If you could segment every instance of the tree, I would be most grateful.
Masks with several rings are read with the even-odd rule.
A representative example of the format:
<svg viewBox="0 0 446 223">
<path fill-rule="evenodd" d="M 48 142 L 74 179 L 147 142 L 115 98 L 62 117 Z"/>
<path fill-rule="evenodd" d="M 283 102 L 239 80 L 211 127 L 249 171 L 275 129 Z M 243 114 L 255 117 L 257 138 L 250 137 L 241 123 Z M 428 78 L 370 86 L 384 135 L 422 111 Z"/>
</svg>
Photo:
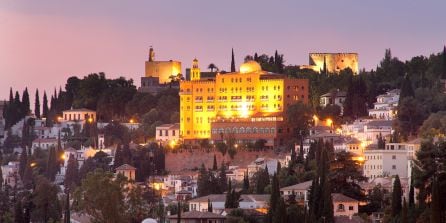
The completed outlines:
<svg viewBox="0 0 446 223">
<path fill-rule="evenodd" d="M 123 189 L 126 182 L 121 176 L 115 181 L 112 173 L 101 170 L 96 170 L 96 171 L 88 173 L 86 178 L 82 182 L 81 186 L 75 191 L 74 196 L 73 209 L 81 213 L 85 213 L 92 217 L 93 222 L 108 222 L 112 223 L 127 222 L 126 217 L 126 210 L 124 200 Z"/>
<path fill-rule="evenodd" d="M 433 223 L 439 223 L 443 222 L 442 219 L 441 200 L 442 200 L 440 196 L 439 189 L 438 181 L 436 177 L 434 177 L 434 179 L 432 183 L 432 192 L 431 211 L 430 222 Z"/>
<path fill-rule="evenodd" d="M 220 168 L 218 182 L 218 187 L 220 192 L 222 193 L 226 191 L 227 189 L 227 184 L 226 169 L 226 165 L 222 161 Z"/>
<path fill-rule="evenodd" d="M 407 98 L 400 100 L 398 107 L 397 119 L 395 123 L 396 127 L 396 130 L 406 138 L 411 135 L 416 135 L 419 127 L 423 123 L 424 117 L 425 112 L 417 100 L 411 97 L 407 97 Z"/>
<path fill-rule="evenodd" d="M 139 186 L 137 186 L 130 189 L 129 188 L 128 194 L 126 198 L 126 207 L 128 211 L 127 215 L 131 223 L 139 223 L 143 221 L 148 216 L 149 210 L 150 212 L 149 204 L 143 195 L 143 189 Z"/>
<path fill-rule="evenodd" d="M 232 47 L 232 51 L 231 64 L 231 72 L 236 72 L 235 64 L 234 53 L 234 51 Z"/>
<path fill-rule="evenodd" d="M 400 214 L 402 207 L 402 202 L 401 198 L 402 196 L 402 192 L 401 183 L 398 175 L 396 175 L 395 178 L 393 186 L 392 196 L 391 211 L 391 216 L 394 218 L 398 215 Z"/>
<path fill-rule="evenodd" d="M 38 89 L 36 89 L 35 98 L 35 107 L 34 112 L 36 117 L 40 119 L 41 115 L 40 110 L 40 102 L 39 93 Z"/>
<path fill-rule="evenodd" d="M 181 216 L 182 210 L 181 205 L 181 201 L 178 201 L 178 206 L 177 211 L 178 209 L 177 219 L 177 223 L 181 223 Z"/>
<path fill-rule="evenodd" d="M 307 134 L 309 125 L 310 125 L 310 121 L 312 120 L 312 113 L 310 107 L 301 102 L 291 105 L 287 110 L 287 114 L 288 124 L 293 127 L 293 135 L 297 138 L 299 138 Z"/>
<path fill-rule="evenodd" d="M 212 73 L 213 71 L 214 73 L 214 69 L 217 70 L 218 70 L 217 66 L 215 64 L 211 63 L 208 65 L 208 69 L 210 69 Z"/>
<path fill-rule="evenodd" d="M 216 155 L 214 153 L 213 162 L 213 166 L 212 170 L 215 171 L 217 171 L 218 168 L 217 163 Z"/>
<path fill-rule="evenodd" d="M 49 151 L 47 162 L 46 172 L 46 176 L 50 181 L 54 181 L 57 173 L 57 169 L 58 163 L 56 155 L 55 148 L 53 147 L 51 147 Z"/>
<path fill-rule="evenodd" d="M 66 188 L 70 188 L 70 191 L 74 191 L 74 190 L 79 183 L 79 170 L 78 163 L 76 159 L 73 154 L 71 154 L 68 160 L 68 162 L 65 176 L 64 183 L 64 184 Z"/>
<path fill-rule="evenodd" d="M 256 194 L 264 194 L 265 192 L 265 187 L 269 185 L 270 182 L 268 170 L 267 165 L 265 169 L 261 169 L 258 171 L 257 172 L 254 177 L 256 184 L 256 188 L 255 190 Z"/>
<path fill-rule="evenodd" d="M 208 212 L 211 212 L 212 214 L 213 210 L 212 204 L 209 198 L 208 200 Z"/>
<path fill-rule="evenodd" d="M 27 166 L 28 160 L 28 153 L 26 148 L 24 148 L 23 150 L 22 148 L 22 153 L 20 155 L 19 170 L 19 174 L 22 178 L 23 180 L 25 170 Z"/>
<path fill-rule="evenodd" d="M 276 215 L 279 215 L 284 213 L 278 213 L 284 210 L 281 210 L 286 208 L 284 207 L 280 207 L 279 209 L 280 190 L 279 183 L 278 179 L 277 174 L 274 174 L 272 178 L 272 186 L 270 198 L 268 213 L 268 218 L 271 223 L 276 217 Z M 278 221 L 273 221 L 276 222 Z"/>
<path fill-rule="evenodd" d="M 407 204 L 405 198 L 403 200 L 403 204 L 402 209 L 400 222 L 403 223 L 408 223 L 408 211 Z"/>
<path fill-rule="evenodd" d="M 279 196 L 272 220 L 271 222 L 278 223 L 287 223 L 287 211 L 285 202 L 282 197 Z M 293 219 L 296 220 L 298 219 Z"/>
<path fill-rule="evenodd" d="M 409 75 L 406 74 L 402 83 L 401 88 L 400 95 L 400 99 L 399 97 L 400 102 L 404 99 L 408 97 L 414 97 L 415 95 Z"/>
<path fill-rule="evenodd" d="M 29 95 L 28 90 L 26 87 L 22 95 L 22 116 L 28 115 L 30 111 L 30 99 Z"/>
<path fill-rule="evenodd" d="M 246 171 L 245 175 L 244 173 L 243 186 L 243 192 L 247 194 L 249 193 L 250 189 L 250 184 L 249 180 L 248 171 Z"/>
<path fill-rule="evenodd" d="M 17 201 L 14 208 L 14 222 L 17 223 L 24 223 L 23 208 L 21 202 L 22 201 Z"/>
<path fill-rule="evenodd" d="M 206 169 L 206 168 L 204 164 L 202 164 L 200 169 L 198 177 L 197 182 L 198 189 L 197 190 L 198 196 L 205 196 L 210 194 L 209 182 L 210 176 L 209 172 Z"/>
<path fill-rule="evenodd" d="M 61 218 L 61 209 L 60 202 L 57 195 L 58 191 L 58 187 L 52 184 L 44 177 L 38 176 L 36 180 L 36 187 L 33 193 L 33 202 L 34 206 L 31 217 L 33 221 L 40 222 L 59 221 Z"/>
<path fill-rule="evenodd" d="M 49 112 L 48 101 L 46 91 L 44 91 L 43 100 L 43 105 L 42 116 L 46 118 L 48 118 Z"/>
</svg>

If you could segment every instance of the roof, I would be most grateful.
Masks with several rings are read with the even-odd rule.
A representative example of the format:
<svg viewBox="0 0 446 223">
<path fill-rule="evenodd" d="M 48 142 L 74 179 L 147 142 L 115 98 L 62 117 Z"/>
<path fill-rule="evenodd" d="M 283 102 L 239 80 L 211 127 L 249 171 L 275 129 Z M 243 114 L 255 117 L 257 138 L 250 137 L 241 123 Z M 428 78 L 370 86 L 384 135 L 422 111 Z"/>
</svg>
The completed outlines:
<svg viewBox="0 0 446 223">
<path fill-rule="evenodd" d="M 62 112 L 96 112 L 96 111 L 85 108 L 77 108 L 79 109 L 73 109 L 65 110 Z"/>
<path fill-rule="evenodd" d="M 128 164 L 124 164 L 120 166 L 115 169 L 116 170 L 136 170 L 136 168 Z"/>
<path fill-rule="evenodd" d="M 196 198 L 189 200 L 189 202 L 208 202 L 208 200 L 212 202 L 225 202 L 226 200 L 226 194 L 213 194 L 205 196 Z M 242 194 L 240 197 L 240 201 L 243 202 L 254 202 L 258 201 L 261 202 L 265 201 L 269 201 L 270 195 L 268 194 Z"/>
<path fill-rule="evenodd" d="M 372 120 L 374 121 L 371 121 L 366 125 L 371 126 L 392 126 L 393 121 L 391 120 Z"/>
<path fill-rule="evenodd" d="M 354 199 L 339 193 L 331 193 L 333 202 L 358 202 L 358 201 Z"/>
<path fill-rule="evenodd" d="M 335 216 L 334 218 L 334 222 L 337 223 L 361 223 L 365 222 L 361 217 L 357 216 L 352 216 L 351 218 L 347 216 Z"/>
<path fill-rule="evenodd" d="M 33 140 L 32 144 L 33 143 L 57 143 L 58 140 L 55 138 L 40 138 Z"/>
<path fill-rule="evenodd" d="M 297 184 L 281 188 L 280 190 L 306 190 L 310 189 L 311 185 L 312 185 L 312 181 L 311 180 L 309 181 L 304 182 Z"/>
<path fill-rule="evenodd" d="M 181 213 L 181 218 L 184 219 L 226 219 L 226 217 L 215 213 L 209 212 L 190 211 L 188 212 Z M 176 215 L 171 215 L 167 217 L 170 219 L 175 219 L 179 217 Z"/>
<path fill-rule="evenodd" d="M 156 127 L 157 128 L 163 128 L 174 129 L 178 129 L 180 128 L 180 124 L 179 123 L 176 123 L 172 124 L 163 124 Z"/>
<path fill-rule="evenodd" d="M 321 97 L 333 97 L 331 96 L 340 97 L 346 97 L 346 92 L 342 91 L 334 91 L 327 93 L 320 96 Z"/>
</svg>

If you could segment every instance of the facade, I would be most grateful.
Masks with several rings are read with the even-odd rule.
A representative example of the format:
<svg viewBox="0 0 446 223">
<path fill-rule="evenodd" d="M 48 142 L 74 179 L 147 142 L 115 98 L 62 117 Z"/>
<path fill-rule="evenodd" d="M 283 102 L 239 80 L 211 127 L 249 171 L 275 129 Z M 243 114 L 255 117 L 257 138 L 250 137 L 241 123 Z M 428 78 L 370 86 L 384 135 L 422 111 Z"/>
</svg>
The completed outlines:
<svg viewBox="0 0 446 223">
<path fill-rule="evenodd" d="M 46 150 L 50 149 L 52 147 L 57 148 L 58 140 L 57 138 L 40 138 L 33 140 L 32 145 L 32 154 L 36 148 L 38 148 Z"/>
<path fill-rule="evenodd" d="M 335 217 L 338 216 L 345 216 L 350 218 L 354 215 L 358 213 L 358 211 L 359 201 L 339 193 L 332 193 L 333 211 Z"/>
<path fill-rule="evenodd" d="M 353 72 L 353 74 L 359 74 L 358 55 L 357 53 L 309 53 L 309 65 L 301 65 L 300 68 L 303 69 L 311 69 L 317 72 L 323 71 L 325 66 L 328 73 L 338 73 L 346 68 L 350 68 Z"/>
<path fill-rule="evenodd" d="M 346 92 L 340 91 L 339 90 L 332 91 L 321 96 L 320 99 L 320 106 L 323 107 L 324 107 L 328 105 L 336 105 L 340 107 L 341 109 L 341 113 L 342 115 L 344 103 L 346 98 Z"/>
<path fill-rule="evenodd" d="M 225 208 L 226 194 L 213 194 L 205 196 L 189 200 L 189 210 L 193 211 L 206 212 L 208 211 L 208 201 L 212 203 L 213 213 L 219 213 L 223 212 Z M 268 209 L 268 204 L 270 196 L 269 194 L 240 194 L 239 207 L 241 209 L 254 209 L 259 211 L 263 213 Z"/>
<path fill-rule="evenodd" d="M 92 110 L 84 108 L 80 108 L 82 109 L 72 109 L 63 111 L 62 120 L 65 122 L 84 122 L 86 121 L 91 122 L 95 122 L 97 119 L 96 112 Z"/>
<path fill-rule="evenodd" d="M 129 180 L 135 180 L 135 176 L 136 168 L 132 166 L 127 164 L 123 164 L 115 169 L 116 171 L 116 175 L 121 174 L 127 178 Z"/>
<path fill-rule="evenodd" d="M 406 178 L 410 176 L 412 161 L 417 150 L 416 147 L 402 145 L 398 143 L 389 143 L 384 150 L 382 149 L 375 149 L 365 150 L 364 155 L 365 160 L 363 168 L 364 168 L 364 176 L 368 177 L 370 180 L 374 178 L 390 176 L 398 175 L 402 178 Z"/>
<path fill-rule="evenodd" d="M 303 205 L 307 207 L 308 206 L 309 198 L 309 192 L 312 184 L 312 180 L 293 185 L 281 188 L 280 191 L 281 195 L 286 198 L 292 195 L 295 195 L 295 199 L 298 203 Z"/>
<path fill-rule="evenodd" d="M 155 137 L 157 142 L 158 142 L 162 144 L 176 143 L 179 140 L 180 136 L 180 125 L 179 123 L 175 123 L 173 124 L 164 124 L 156 127 L 156 135 Z"/>
<path fill-rule="evenodd" d="M 2 176 L 3 182 L 0 183 L 8 185 L 14 188 L 18 182 L 19 178 L 20 180 L 19 169 L 19 162 L 8 162 L 8 164 L 6 165 L 0 165 Z"/>
<path fill-rule="evenodd" d="M 208 212 L 191 211 L 187 212 L 181 213 L 180 220 L 181 223 L 224 223 L 226 219 L 226 217 L 222 215 L 214 213 Z M 171 215 L 167 217 L 167 223 L 177 223 L 178 221 L 178 215 Z"/>
<path fill-rule="evenodd" d="M 373 117 L 375 119 L 379 119 L 392 120 L 396 118 L 399 99 L 400 90 L 398 89 L 394 89 L 384 94 L 377 96 L 377 100 L 374 104 L 374 108 L 368 110 L 369 116 Z"/>
<path fill-rule="evenodd" d="M 194 61 L 194 65 L 191 71 L 191 81 L 180 81 L 180 132 L 182 140 L 189 141 L 204 139 L 210 139 L 214 141 L 220 141 L 232 137 L 241 142 L 254 141 L 258 139 L 266 139 L 268 146 L 280 145 L 291 133 L 290 127 L 286 123 L 286 110 L 289 105 L 299 102 L 308 103 L 308 79 L 292 79 L 280 74 L 274 74 L 263 71 L 257 62 L 249 61 L 241 65 L 239 72 L 219 74 L 213 79 L 205 79 L 200 77 L 198 62 Z"/>
</svg>

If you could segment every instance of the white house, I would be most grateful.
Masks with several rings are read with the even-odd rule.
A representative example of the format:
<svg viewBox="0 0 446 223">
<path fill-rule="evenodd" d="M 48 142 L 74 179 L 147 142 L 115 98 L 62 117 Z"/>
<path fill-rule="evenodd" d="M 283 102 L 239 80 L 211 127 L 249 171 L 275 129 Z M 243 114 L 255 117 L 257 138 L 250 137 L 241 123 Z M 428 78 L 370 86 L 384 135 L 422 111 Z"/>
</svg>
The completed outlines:
<svg viewBox="0 0 446 223">
<path fill-rule="evenodd" d="M 399 100 L 400 91 L 399 89 L 396 89 L 389 91 L 385 94 L 384 94 L 377 96 L 377 100 L 374 104 L 374 108 L 368 110 L 369 116 L 373 117 L 375 119 L 379 119 L 392 120 L 396 117 L 397 113 L 397 109 Z"/>
<path fill-rule="evenodd" d="M 13 187 L 18 183 L 16 182 L 20 179 L 19 172 L 19 162 L 8 162 L 8 164 L 6 165 L 0 166 L 2 173 L 2 178 L 4 182 L 2 182 L 2 184 L 6 184 L 12 187 Z"/>
<path fill-rule="evenodd" d="M 351 218 L 354 215 L 358 213 L 358 211 L 359 201 L 339 193 L 332 193 L 333 211 L 335 217 L 338 216 L 343 216 Z"/>
<path fill-rule="evenodd" d="M 156 127 L 156 135 L 155 137 L 157 142 L 159 142 L 162 144 L 167 144 L 172 142 L 176 142 L 179 140 L 180 134 L 180 127 L 179 123 L 174 123 L 176 124 L 164 124 Z"/>
<path fill-rule="evenodd" d="M 336 105 L 340 107 L 341 109 L 341 115 L 343 111 L 343 105 L 345 101 L 346 97 L 346 92 L 341 91 L 338 89 L 322 95 L 321 97 L 320 95 L 320 106 L 323 107 L 327 106 L 328 105 Z"/>
<path fill-rule="evenodd" d="M 52 147 L 57 148 L 58 140 L 57 138 L 38 138 L 32 141 L 32 147 L 31 150 L 33 154 L 36 148 L 40 148 L 46 150 L 50 149 Z"/>
<path fill-rule="evenodd" d="M 189 210 L 193 211 L 208 212 L 208 201 L 212 203 L 213 213 L 222 213 L 225 208 L 226 194 L 213 194 L 189 200 Z M 240 196 L 239 205 L 239 209 L 254 209 L 265 213 L 268 208 L 268 204 L 270 196 L 269 194 L 243 194 Z"/>
<path fill-rule="evenodd" d="M 303 204 L 304 206 L 308 206 L 309 192 L 310 188 L 312 184 L 312 180 L 308 181 L 293 185 L 281 188 L 280 190 L 280 194 L 284 197 L 289 197 L 287 196 L 295 195 L 295 198 L 297 202 Z"/>
<path fill-rule="evenodd" d="M 84 108 L 79 108 L 81 109 L 74 109 L 66 110 L 62 112 L 63 114 L 60 120 L 61 121 L 67 122 L 68 121 L 78 121 L 83 122 L 85 121 L 94 122 L 97 120 L 96 116 L 96 112 L 92 110 Z"/>
<path fill-rule="evenodd" d="M 419 147 L 418 145 L 410 144 L 393 143 L 389 143 L 385 145 L 385 149 L 375 149 L 365 150 L 364 155 L 365 161 L 363 167 L 364 176 L 368 177 L 371 180 L 375 178 L 398 175 L 402 178 L 405 178 L 410 176 L 411 169 L 414 156 Z"/>
</svg>

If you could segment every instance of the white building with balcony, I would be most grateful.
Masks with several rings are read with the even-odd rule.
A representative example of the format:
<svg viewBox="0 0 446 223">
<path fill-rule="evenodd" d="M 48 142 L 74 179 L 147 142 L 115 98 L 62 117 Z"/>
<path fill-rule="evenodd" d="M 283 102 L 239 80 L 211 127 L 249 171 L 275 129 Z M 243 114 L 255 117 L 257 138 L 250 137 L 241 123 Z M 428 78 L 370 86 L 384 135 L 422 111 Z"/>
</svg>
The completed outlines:
<svg viewBox="0 0 446 223">
<path fill-rule="evenodd" d="M 377 100 L 374 104 L 374 108 L 368 111 L 369 115 L 375 119 L 381 119 L 392 120 L 396 117 L 397 113 L 397 109 L 399 100 L 400 91 L 399 89 L 395 89 L 390 91 L 389 91 L 385 94 L 384 94 L 377 96 Z"/>
</svg>

